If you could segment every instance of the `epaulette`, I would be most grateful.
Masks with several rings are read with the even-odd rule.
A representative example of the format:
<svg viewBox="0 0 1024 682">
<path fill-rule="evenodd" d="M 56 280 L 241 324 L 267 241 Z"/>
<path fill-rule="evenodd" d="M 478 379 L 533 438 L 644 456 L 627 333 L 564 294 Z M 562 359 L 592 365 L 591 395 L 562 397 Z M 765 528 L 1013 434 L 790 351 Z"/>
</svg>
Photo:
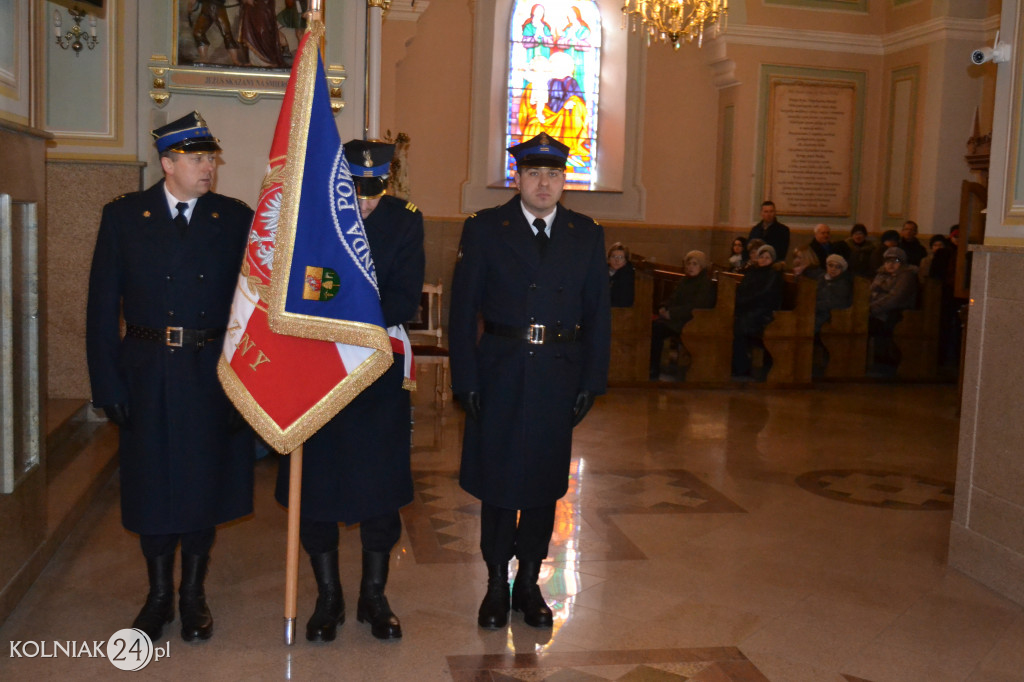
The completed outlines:
<svg viewBox="0 0 1024 682">
<path fill-rule="evenodd" d="M 408 202 L 405 204 L 405 208 L 411 212 L 415 213 L 418 209 L 416 205 L 412 202 Z"/>
<path fill-rule="evenodd" d="M 240 199 L 233 197 L 228 197 L 231 199 L 244 207 L 249 210 L 251 210 L 250 206 L 247 203 Z"/>
<path fill-rule="evenodd" d="M 469 215 L 468 218 L 473 218 L 477 217 L 478 214 L 474 212 Z"/>
<path fill-rule="evenodd" d="M 116 197 L 109 202 L 110 203 L 114 203 L 123 199 L 129 195 L 130 194 L 126 193 Z"/>
</svg>

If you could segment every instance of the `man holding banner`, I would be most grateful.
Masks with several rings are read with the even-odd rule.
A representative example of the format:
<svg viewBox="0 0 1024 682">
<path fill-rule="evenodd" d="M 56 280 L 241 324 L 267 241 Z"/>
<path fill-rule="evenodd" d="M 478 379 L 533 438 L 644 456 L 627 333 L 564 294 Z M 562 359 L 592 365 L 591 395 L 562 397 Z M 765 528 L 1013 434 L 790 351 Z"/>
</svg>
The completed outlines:
<svg viewBox="0 0 1024 682">
<path fill-rule="evenodd" d="M 307 625 L 306 636 L 309 641 L 332 641 L 336 636 L 336 626 L 344 621 L 344 605 L 338 565 L 339 522 L 359 523 L 362 548 L 362 577 L 357 608 L 357 620 L 370 623 L 372 634 L 379 639 L 401 638 L 401 627 L 384 594 L 390 554 L 402 531 L 398 509 L 413 500 L 413 488 L 410 470 L 410 399 L 404 383 L 405 353 L 394 353 L 394 364 L 306 442 L 302 481 L 300 539 L 310 558 L 319 591 L 315 610 Z M 422 215 L 414 205 L 385 194 L 394 145 L 353 139 L 344 145 L 344 154 L 355 183 L 359 206 L 376 272 L 385 326 L 398 326 L 414 317 L 420 302 L 425 264 Z M 285 456 L 280 463 L 276 497 L 283 505 L 288 504 L 289 462 Z"/>
</svg>

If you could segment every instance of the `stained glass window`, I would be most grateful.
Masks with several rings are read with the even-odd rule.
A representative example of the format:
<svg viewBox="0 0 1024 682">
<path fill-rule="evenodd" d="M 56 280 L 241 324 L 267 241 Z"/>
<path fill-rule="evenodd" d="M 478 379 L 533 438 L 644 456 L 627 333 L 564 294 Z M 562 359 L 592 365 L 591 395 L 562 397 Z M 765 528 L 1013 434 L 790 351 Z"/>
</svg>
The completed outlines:
<svg viewBox="0 0 1024 682">
<path fill-rule="evenodd" d="M 544 131 L 570 147 L 566 173 L 566 189 L 590 189 L 596 185 L 598 176 L 597 134 L 600 75 L 601 25 L 600 11 L 595 0 L 547 0 L 540 2 L 515 0 L 511 17 L 506 146 L 513 146 Z M 514 162 L 507 156 L 505 179 L 511 184 Z"/>
</svg>

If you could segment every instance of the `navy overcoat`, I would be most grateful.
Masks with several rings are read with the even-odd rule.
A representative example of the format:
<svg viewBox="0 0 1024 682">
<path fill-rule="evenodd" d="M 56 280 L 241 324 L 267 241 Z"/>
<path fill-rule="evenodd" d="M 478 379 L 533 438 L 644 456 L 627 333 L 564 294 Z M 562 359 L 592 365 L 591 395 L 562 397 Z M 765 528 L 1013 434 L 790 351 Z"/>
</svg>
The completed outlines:
<svg viewBox="0 0 1024 682">
<path fill-rule="evenodd" d="M 301 509 L 301 517 L 318 521 L 355 523 L 393 512 L 412 501 L 413 489 L 410 468 L 410 398 L 403 386 L 404 355 L 395 354 L 393 366 L 354 399 L 304 444 Z M 423 216 L 413 204 L 385 195 L 364 222 L 376 273 L 385 323 L 388 327 L 402 324 L 414 318 L 420 303 L 425 268 Z M 290 467 L 290 455 L 280 461 L 275 497 L 282 504 L 287 505 Z"/>
<path fill-rule="evenodd" d="M 131 415 L 130 428 L 119 429 L 122 522 L 128 530 L 142 534 L 174 534 L 204 529 L 252 513 L 253 453 L 252 432 L 233 419 L 234 410 L 217 379 L 216 366 L 222 350 L 222 339 L 200 348 L 172 348 L 160 342 L 119 336 L 120 311 L 127 323 L 159 330 L 170 326 L 191 329 L 225 328 L 253 214 L 250 208 L 238 200 L 210 192 L 197 199 L 185 237 L 173 222 L 161 181 L 147 190 L 122 196 L 104 207 L 90 274 L 87 315 L 87 352 L 93 402 L 97 406 L 127 404 Z"/>
<path fill-rule="evenodd" d="M 606 391 L 610 349 L 610 297 L 603 231 L 592 219 L 558 205 L 546 253 L 541 257 L 517 196 L 504 205 L 481 212 L 465 221 L 453 281 L 449 327 L 450 358 L 454 393 L 478 392 L 482 398 L 480 422 L 467 418 L 463 441 L 460 483 L 465 490 L 489 504 L 508 509 L 532 508 L 553 503 L 567 491 L 572 439 L 572 412 L 578 392 L 585 389 L 598 396 Z M 581 327 L 581 341 L 533 345 L 522 339 L 479 332 L 479 318 L 485 322 L 519 328 L 542 323 L 548 330 Z"/>
</svg>

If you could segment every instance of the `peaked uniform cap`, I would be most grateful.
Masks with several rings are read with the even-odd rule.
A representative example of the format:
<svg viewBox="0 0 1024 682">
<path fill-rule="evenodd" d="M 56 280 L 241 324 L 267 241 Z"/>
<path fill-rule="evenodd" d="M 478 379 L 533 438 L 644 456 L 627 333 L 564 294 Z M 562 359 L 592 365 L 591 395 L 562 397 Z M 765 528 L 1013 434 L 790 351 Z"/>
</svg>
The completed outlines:
<svg viewBox="0 0 1024 682">
<path fill-rule="evenodd" d="M 395 145 L 383 142 L 354 139 L 344 144 L 344 154 L 356 187 L 357 195 L 361 198 L 373 198 L 384 193 L 386 189 L 390 171 L 390 165 L 393 158 Z"/>
<path fill-rule="evenodd" d="M 516 160 L 517 168 L 534 166 L 539 167 L 564 168 L 568 157 L 569 147 L 545 133 L 542 133 L 507 150 Z"/>
<path fill-rule="evenodd" d="M 220 151 L 219 140 L 213 136 L 199 112 L 194 111 L 151 132 L 159 153 L 170 151 L 180 153 L 211 152 Z"/>
</svg>

